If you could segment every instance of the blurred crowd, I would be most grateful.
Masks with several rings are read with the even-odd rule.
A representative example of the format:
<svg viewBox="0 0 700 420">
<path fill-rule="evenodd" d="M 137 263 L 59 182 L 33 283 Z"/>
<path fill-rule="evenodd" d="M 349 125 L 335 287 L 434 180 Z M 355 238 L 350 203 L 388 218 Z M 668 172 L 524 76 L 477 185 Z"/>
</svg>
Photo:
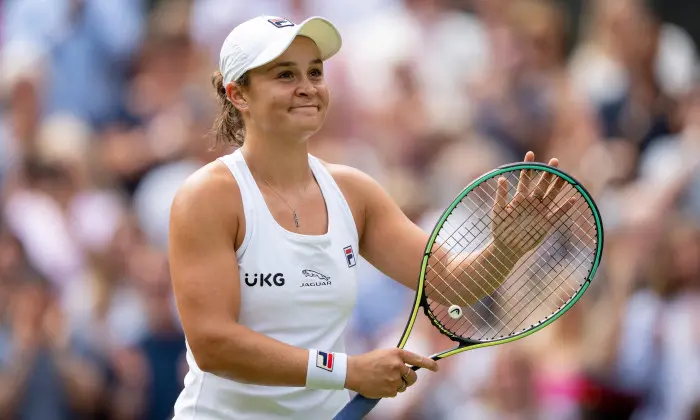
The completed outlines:
<svg viewBox="0 0 700 420">
<path fill-rule="evenodd" d="M 700 80 L 698 47 L 687 29 L 660 18 L 651 1 L 639 0 L 97 0 L 3 0 L 0 14 L 0 418 L 36 420 L 89 419 L 168 419 L 186 373 L 183 336 L 172 297 L 166 250 L 169 208 L 177 187 L 198 167 L 232 150 L 214 147 L 208 132 L 219 109 L 210 82 L 222 40 L 237 23 L 260 14 L 280 15 L 296 22 L 315 14 L 336 22 L 345 40 L 341 53 L 325 64 L 333 102 L 324 128 L 310 143 L 311 152 L 327 161 L 355 166 L 378 179 L 414 221 L 430 231 L 438 213 L 473 178 L 498 165 L 522 159 L 528 149 L 541 161 L 558 156 L 561 167 L 587 186 L 602 210 L 606 232 L 604 260 L 591 289 L 569 313 L 536 335 L 508 345 L 471 351 L 442 361 L 439 374 L 426 374 L 400 398 L 382 401 L 371 417 L 378 420 L 549 419 L 700 420 L 700 129 Z M 413 295 L 363 262 L 360 266 L 358 305 L 346 338 L 351 354 L 397 345 Z M 424 322 L 419 324 L 407 348 L 427 355 L 453 344 Z"/>
</svg>

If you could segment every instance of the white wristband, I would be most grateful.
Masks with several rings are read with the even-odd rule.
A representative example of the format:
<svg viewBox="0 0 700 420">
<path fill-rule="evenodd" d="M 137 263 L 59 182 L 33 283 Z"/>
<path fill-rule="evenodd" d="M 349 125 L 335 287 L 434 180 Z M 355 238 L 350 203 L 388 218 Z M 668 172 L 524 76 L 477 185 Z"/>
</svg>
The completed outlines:
<svg viewBox="0 0 700 420">
<path fill-rule="evenodd" d="M 347 370 L 347 355 L 343 353 L 337 353 L 321 351 L 313 349 L 309 349 L 306 383 L 306 387 L 312 389 L 327 389 L 340 390 L 344 389 Z"/>
</svg>

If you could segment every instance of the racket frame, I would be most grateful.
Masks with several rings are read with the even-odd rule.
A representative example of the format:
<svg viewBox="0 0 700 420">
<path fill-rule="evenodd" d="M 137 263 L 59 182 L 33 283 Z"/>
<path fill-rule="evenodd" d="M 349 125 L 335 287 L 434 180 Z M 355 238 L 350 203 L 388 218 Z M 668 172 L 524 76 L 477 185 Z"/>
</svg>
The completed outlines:
<svg viewBox="0 0 700 420">
<path fill-rule="evenodd" d="M 432 355 L 430 359 L 437 360 L 457 354 L 467 350 L 507 343 L 526 337 L 542 329 L 555 321 L 565 313 L 581 298 L 593 279 L 601 261 L 604 240 L 603 225 L 597 205 L 583 185 L 570 175 L 556 168 L 546 164 L 537 162 L 518 162 L 504 165 L 485 173 L 465 187 L 447 208 L 443 212 L 434 227 L 425 248 L 411 315 L 408 320 L 403 333 L 397 347 L 404 348 L 414 326 L 421 306 L 424 313 L 441 332 L 452 340 L 458 343 L 457 347 Z M 574 296 L 554 314 L 530 328 L 517 333 L 500 338 L 486 341 L 471 340 L 460 337 L 445 329 L 435 318 L 429 308 L 424 288 L 427 269 L 433 246 L 443 225 L 453 211 L 471 191 L 484 182 L 508 172 L 513 172 L 518 170 L 537 170 L 551 173 L 562 178 L 575 188 L 586 201 L 594 217 L 597 231 L 595 258 L 583 284 Z"/>
</svg>

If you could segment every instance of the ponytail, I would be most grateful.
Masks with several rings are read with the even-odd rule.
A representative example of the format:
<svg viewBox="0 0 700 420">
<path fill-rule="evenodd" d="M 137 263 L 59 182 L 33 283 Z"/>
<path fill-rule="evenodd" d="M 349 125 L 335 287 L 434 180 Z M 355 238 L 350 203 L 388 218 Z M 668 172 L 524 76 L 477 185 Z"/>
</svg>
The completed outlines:
<svg viewBox="0 0 700 420">
<path fill-rule="evenodd" d="M 228 99 L 226 94 L 226 90 L 223 84 L 223 76 L 220 71 L 216 71 L 212 76 L 211 82 L 217 93 L 218 101 L 222 108 L 219 114 L 213 124 L 212 130 L 215 136 L 215 141 L 217 145 L 221 143 L 238 147 L 243 145 L 245 137 L 245 125 L 242 117 L 240 113 Z M 239 79 L 235 83 L 242 86 L 248 86 L 248 77 L 246 73 Z"/>
</svg>

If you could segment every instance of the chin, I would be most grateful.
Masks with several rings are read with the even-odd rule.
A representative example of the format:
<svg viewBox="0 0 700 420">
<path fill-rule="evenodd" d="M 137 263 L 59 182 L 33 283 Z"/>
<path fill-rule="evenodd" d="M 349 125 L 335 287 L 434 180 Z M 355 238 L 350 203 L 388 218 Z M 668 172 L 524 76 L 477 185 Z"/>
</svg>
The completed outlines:
<svg viewBox="0 0 700 420">
<path fill-rule="evenodd" d="M 300 127 L 296 130 L 299 134 L 299 137 L 305 140 L 307 140 L 314 135 L 319 131 L 321 127 L 319 126 L 315 126 L 313 127 Z"/>
<path fill-rule="evenodd" d="M 293 132 L 299 133 L 303 137 L 310 137 L 321 129 L 324 122 L 322 118 L 295 118 L 289 122 L 288 126 L 288 131 Z"/>
</svg>

